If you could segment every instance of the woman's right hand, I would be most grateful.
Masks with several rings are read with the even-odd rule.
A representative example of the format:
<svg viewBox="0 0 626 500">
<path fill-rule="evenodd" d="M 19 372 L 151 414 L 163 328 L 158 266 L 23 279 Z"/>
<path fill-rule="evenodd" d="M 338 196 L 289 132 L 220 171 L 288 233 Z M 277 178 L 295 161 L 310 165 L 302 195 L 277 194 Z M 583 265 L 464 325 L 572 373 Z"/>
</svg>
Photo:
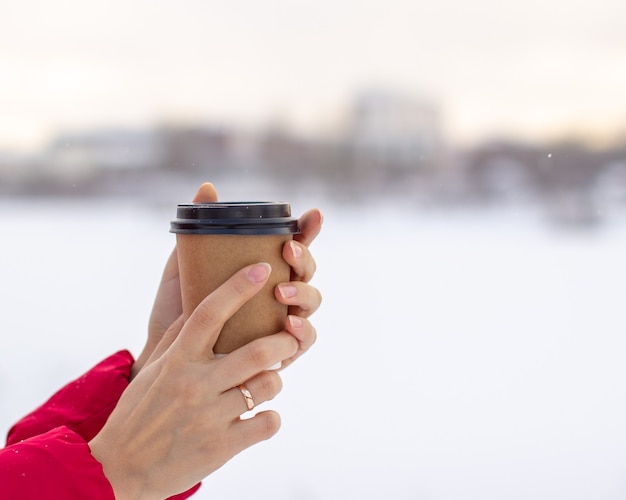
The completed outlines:
<svg viewBox="0 0 626 500">
<path fill-rule="evenodd" d="M 224 323 L 267 282 L 270 270 L 267 264 L 257 264 L 242 269 L 204 300 L 185 323 L 178 319 L 166 334 L 174 341 L 159 357 L 145 366 L 125 391 L 103 429 L 89 444 L 95 458 L 100 461 L 118 499 L 162 499 L 187 490 L 247 447 L 273 436 L 280 427 L 280 417 L 275 411 L 263 411 L 248 419 L 239 418 L 248 410 L 244 396 L 238 386 L 245 382 L 256 404 L 271 400 L 282 388 L 280 375 L 269 368 L 293 357 L 299 349 L 299 343 L 288 320 L 282 332 L 256 340 L 222 358 L 215 358 L 213 347 Z"/>
</svg>

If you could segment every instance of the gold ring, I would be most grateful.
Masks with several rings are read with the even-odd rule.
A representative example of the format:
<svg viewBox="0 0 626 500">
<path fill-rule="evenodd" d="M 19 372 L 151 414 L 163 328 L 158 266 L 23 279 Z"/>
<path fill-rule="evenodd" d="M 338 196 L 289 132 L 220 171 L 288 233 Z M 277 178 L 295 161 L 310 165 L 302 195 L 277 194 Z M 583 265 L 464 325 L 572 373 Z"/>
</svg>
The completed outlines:
<svg viewBox="0 0 626 500">
<path fill-rule="evenodd" d="M 248 410 L 248 411 L 252 410 L 255 406 L 255 404 L 251 394 L 247 387 L 246 388 L 245 384 L 241 384 L 236 387 L 241 391 L 241 392 L 245 399 Z"/>
</svg>

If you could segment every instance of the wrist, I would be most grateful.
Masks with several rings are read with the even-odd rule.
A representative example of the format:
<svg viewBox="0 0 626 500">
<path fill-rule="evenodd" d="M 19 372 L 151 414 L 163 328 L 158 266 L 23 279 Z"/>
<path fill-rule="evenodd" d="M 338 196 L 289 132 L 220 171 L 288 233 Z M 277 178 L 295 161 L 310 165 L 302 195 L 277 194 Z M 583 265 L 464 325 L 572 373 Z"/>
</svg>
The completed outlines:
<svg viewBox="0 0 626 500">
<path fill-rule="evenodd" d="M 146 494 L 147 488 L 143 487 L 145 481 L 141 480 L 139 474 L 133 473 L 132 467 L 123 460 L 120 455 L 112 452 L 111 447 L 104 442 L 98 435 L 88 443 L 92 456 L 101 464 L 104 475 L 113 490 L 116 500 L 149 500 L 153 498 Z"/>
</svg>

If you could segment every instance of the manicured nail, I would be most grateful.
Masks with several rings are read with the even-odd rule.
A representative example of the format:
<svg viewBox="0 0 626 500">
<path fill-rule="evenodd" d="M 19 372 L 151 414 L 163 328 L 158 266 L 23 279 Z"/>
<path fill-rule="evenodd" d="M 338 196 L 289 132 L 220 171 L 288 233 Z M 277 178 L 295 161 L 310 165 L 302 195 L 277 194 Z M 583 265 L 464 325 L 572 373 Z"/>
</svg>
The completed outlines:
<svg viewBox="0 0 626 500">
<path fill-rule="evenodd" d="M 267 263 L 262 263 L 254 266 L 249 270 L 248 274 L 248 278 L 254 283 L 260 283 L 266 280 L 271 272 L 271 266 Z"/>
<path fill-rule="evenodd" d="M 303 322 L 301 318 L 294 316 L 290 315 L 289 317 L 288 315 L 288 320 L 292 327 L 296 328 L 300 328 L 303 326 Z"/>
<path fill-rule="evenodd" d="M 290 241 L 290 246 L 293 254 L 295 258 L 300 258 L 302 255 L 303 251 L 301 247 L 295 242 L 294 241 Z"/>
<path fill-rule="evenodd" d="M 284 299 L 288 299 L 294 297 L 297 293 L 297 289 L 295 286 L 291 285 L 279 285 L 279 291 L 281 295 Z"/>
</svg>

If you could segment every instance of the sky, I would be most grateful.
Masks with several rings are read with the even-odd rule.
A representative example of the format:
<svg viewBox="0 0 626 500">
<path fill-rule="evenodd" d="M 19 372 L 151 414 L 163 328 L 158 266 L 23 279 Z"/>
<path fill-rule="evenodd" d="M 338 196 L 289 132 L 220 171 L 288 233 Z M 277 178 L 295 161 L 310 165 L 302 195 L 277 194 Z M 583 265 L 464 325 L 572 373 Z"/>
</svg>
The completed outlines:
<svg viewBox="0 0 626 500">
<path fill-rule="evenodd" d="M 443 131 L 452 141 L 471 142 L 494 136 L 512 136 L 535 140 L 571 135 L 601 140 L 625 134 L 626 126 L 626 32 L 623 28 L 626 11 L 624 0 L 527 0 L 515 3 L 492 0 L 423 2 L 418 0 L 111 0 L 97 2 L 73 0 L 0 0 L 0 150 L 38 148 L 60 131 L 99 127 L 145 127 L 160 123 L 197 122 L 255 125 L 278 121 L 304 133 L 332 132 L 358 92 L 372 87 L 388 89 L 432 101 L 441 109 Z"/>
</svg>

